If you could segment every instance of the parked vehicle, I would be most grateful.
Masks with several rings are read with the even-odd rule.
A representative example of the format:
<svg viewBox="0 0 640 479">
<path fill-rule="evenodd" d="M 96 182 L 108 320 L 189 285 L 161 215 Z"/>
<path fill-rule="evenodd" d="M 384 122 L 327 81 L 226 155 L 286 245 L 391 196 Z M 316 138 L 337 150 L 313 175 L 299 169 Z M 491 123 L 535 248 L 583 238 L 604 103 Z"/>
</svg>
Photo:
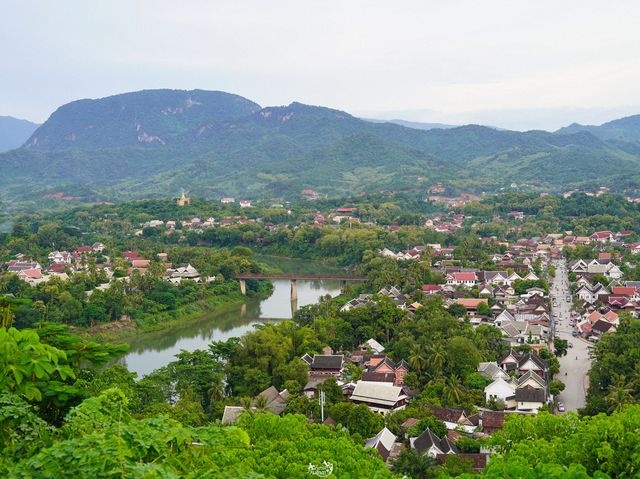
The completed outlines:
<svg viewBox="0 0 640 479">
<path fill-rule="evenodd" d="M 578 333 L 576 331 L 572 331 L 572 335 L 573 337 L 577 337 Z"/>
<path fill-rule="evenodd" d="M 565 412 L 565 407 L 563 403 L 561 402 L 559 402 L 558 405 L 558 411 L 561 412 Z"/>
</svg>

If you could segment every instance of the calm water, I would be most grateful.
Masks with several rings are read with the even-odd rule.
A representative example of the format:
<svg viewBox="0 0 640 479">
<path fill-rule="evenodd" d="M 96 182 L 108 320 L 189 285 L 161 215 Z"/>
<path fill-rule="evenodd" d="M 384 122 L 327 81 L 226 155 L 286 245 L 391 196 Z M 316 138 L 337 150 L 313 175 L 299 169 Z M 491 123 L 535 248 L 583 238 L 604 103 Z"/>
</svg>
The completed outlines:
<svg viewBox="0 0 640 479">
<path fill-rule="evenodd" d="M 231 306 L 224 310 L 208 314 L 194 320 L 159 331 L 150 333 L 134 339 L 130 344 L 129 353 L 121 360 L 131 370 L 141 376 L 167 364 L 174 359 L 174 355 L 182 350 L 206 349 L 210 342 L 219 340 L 223 341 L 233 337 L 238 337 L 253 329 L 253 325 L 292 317 L 292 305 L 290 301 L 290 281 L 274 281 L 274 292 L 269 298 L 262 300 L 248 300 L 245 304 Z M 320 297 L 329 294 L 334 296 L 340 293 L 340 281 L 298 281 L 298 307 L 316 303 Z M 308 262 L 286 260 L 281 267 L 284 271 L 305 272 L 314 271 L 319 273 L 330 272 L 327 268 Z"/>
</svg>

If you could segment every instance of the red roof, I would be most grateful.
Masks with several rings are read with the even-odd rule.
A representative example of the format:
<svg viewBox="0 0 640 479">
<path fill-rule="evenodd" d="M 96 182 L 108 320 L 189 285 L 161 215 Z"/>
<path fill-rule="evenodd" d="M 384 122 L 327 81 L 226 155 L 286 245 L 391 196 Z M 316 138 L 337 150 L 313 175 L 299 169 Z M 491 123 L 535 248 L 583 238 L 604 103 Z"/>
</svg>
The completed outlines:
<svg viewBox="0 0 640 479">
<path fill-rule="evenodd" d="M 440 291 L 442 290 L 442 286 L 441 285 L 431 284 L 424 284 L 422 287 L 423 291 L 425 292 Z"/>
<path fill-rule="evenodd" d="M 20 272 L 27 276 L 33 279 L 38 279 L 42 278 L 42 274 L 40 270 L 36 269 L 25 269 Z"/>
<path fill-rule="evenodd" d="M 635 294 L 636 290 L 635 288 L 629 287 L 616 287 L 612 288 L 612 295 L 617 296 L 630 296 L 634 294 Z"/>
<path fill-rule="evenodd" d="M 457 273 L 453 273 L 453 277 L 455 280 L 468 281 L 473 281 L 477 280 L 477 276 L 476 276 L 475 272 L 455 272 Z"/>
<path fill-rule="evenodd" d="M 68 265 L 65 263 L 52 263 L 47 269 L 49 272 L 62 273 Z"/>
<path fill-rule="evenodd" d="M 611 231 L 603 231 L 601 232 L 597 232 L 591 235 L 592 238 L 602 239 L 607 238 L 614 235 L 613 234 Z"/>
</svg>

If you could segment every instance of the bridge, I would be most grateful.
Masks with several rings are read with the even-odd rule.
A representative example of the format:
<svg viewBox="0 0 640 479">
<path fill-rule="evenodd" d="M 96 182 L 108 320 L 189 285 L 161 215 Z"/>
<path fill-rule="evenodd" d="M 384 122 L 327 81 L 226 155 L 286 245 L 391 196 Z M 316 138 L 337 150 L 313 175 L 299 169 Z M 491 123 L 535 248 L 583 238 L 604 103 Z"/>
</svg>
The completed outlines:
<svg viewBox="0 0 640 479">
<path fill-rule="evenodd" d="M 250 279 L 257 280 L 291 280 L 291 302 L 297 301 L 297 280 L 337 280 L 341 281 L 343 288 L 347 282 L 361 282 L 367 280 L 367 276 L 342 275 L 338 274 L 291 273 L 279 274 L 245 273 L 237 273 L 234 278 L 239 280 L 242 294 L 246 296 L 246 280 Z"/>
</svg>

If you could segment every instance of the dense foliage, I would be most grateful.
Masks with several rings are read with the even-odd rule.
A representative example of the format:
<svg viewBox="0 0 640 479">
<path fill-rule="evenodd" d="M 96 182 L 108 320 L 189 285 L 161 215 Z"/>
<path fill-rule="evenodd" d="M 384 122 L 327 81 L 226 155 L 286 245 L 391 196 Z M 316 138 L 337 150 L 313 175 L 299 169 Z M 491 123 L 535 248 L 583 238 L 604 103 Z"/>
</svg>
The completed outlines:
<svg viewBox="0 0 640 479">
<path fill-rule="evenodd" d="M 627 404 L 640 402 L 640 350 L 638 346 L 640 342 L 640 322 L 631 318 L 628 313 L 622 313 L 621 318 L 621 323 L 615 334 L 606 335 L 594 346 L 593 353 L 594 359 L 589 375 L 590 380 L 586 406 L 584 410 L 585 414 L 596 414 L 600 412 L 610 413 L 621 409 Z"/>
<path fill-rule="evenodd" d="M 535 417 L 515 414 L 508 417 L 504 429 L 493 435 L 490 444 L 504 455 L 492 458 L 482 477 L 501 479 L 531 478 L 538 479 L 573 478 L 578 479 L 599 478 L 626 478 L 637 477 L 640 465 L 638 459 L 640 448 L 638 440 L 638 431 L 640 427 L 640 406 L 631 406 L 609 416 L 599 415 L 591 418 L 579 419 L 573 412 L 560 416 L 554 416 L 546 412 L 541 412 Z M 466 474 L 465 478 L 478 477 Z"/>
</svg>

